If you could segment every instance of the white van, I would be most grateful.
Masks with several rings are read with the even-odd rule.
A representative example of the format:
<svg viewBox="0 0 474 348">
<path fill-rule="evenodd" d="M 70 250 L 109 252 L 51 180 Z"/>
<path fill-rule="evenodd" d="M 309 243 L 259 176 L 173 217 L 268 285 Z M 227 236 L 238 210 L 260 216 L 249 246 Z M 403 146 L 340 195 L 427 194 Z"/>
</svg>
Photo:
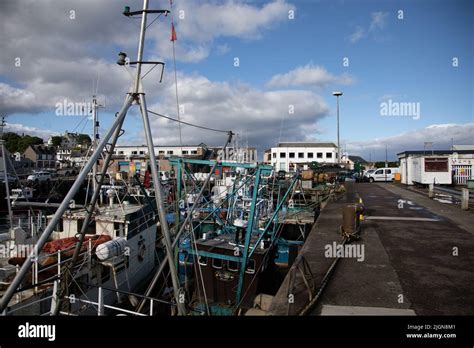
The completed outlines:
<svg viewBox="0 0 474 348">
<path fill-rule="evenodd" d="M 385 167 L 387 168 L 380 168 L 369 174 L 368 175 L 369 182 L 380 181 L 393 181 L 394 179 L 394 174 L 400 172 L 399 168 L 391 168 Z"/>
</svg>

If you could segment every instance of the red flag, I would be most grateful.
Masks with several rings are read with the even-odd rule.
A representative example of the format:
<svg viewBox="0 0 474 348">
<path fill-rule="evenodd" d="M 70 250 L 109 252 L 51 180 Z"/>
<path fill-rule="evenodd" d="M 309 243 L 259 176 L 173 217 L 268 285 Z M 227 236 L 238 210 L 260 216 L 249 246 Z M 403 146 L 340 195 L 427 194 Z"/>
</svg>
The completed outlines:
<svg viewBox="0 0 474 348">
<path fill-rule="evenodd" d="M 174 23 L 172 23 L 171 39 L 171 41 L 176 41 L 177 39 L 176 31 L 175 30 Z"/>
</svg>

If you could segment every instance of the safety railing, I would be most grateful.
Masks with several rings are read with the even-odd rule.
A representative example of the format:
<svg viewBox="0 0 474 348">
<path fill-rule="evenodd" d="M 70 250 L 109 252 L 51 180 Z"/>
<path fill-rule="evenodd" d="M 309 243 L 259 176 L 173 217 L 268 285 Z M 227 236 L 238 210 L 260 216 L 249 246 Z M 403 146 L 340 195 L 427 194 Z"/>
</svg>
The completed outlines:
<svg viewBox="0 0 474 348">
<path fill-rule="evenodd" d="M 461 191 L 440 186 L 432 184 L 429 185 L 428 198 L 435 198 L 435 192 L 446 194 L 459 200 L 461 204 L 461 210 L 469 210 L 469 204 L 474 202 L 474 192 L 470 192 L 468 188 L 462 188 Z"/>
</svg>

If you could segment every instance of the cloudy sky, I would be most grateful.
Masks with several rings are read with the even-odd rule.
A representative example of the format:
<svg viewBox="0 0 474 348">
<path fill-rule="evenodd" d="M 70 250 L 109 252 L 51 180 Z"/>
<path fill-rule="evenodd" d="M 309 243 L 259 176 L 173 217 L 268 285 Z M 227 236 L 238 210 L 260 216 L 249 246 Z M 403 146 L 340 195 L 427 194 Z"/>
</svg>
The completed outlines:
<svg viewBox="0 0 474 348">
<path fill-rule="evenodd" d="M 171 20 L 173 16 L 177 35 L 175 44 L 178 94 L 182 120 L 238 133 L 240 143 L 256 146 L 260 153 L 280 141 L 336 141 L 336 101 L 332 91 L 341 90 L 345 94 L 340 98 L 341 141 L 345 150 L 372 160 L 385 158 L 385 145 L 392 159 L 399 151 L 423 149 L 424 142 L 433 142 L 435 149 L 449 148 L 451 144 L 474 144 L 473 90 L 474 2 L 456 0 L 369 1 L 363 0 L 341 1 L 278 0 L 260 1 L 227 0 L 192 1 L 174 0 L 173 15 L 159 17 L 147 30 L 146 59 L 166 62 L 162 84 L 158 67 L 144 79 L 149 109 L 174 117 L 177 113 L 173 52 L 170 37 Z M 117 52 L 123 51 L 135 59 L 140 19 L 124 17 L 121 13 L 126 4 L 134 10 L 141 8 L 142 0 L 0 0 L 0 115 L 6 116 L 7 130 L 46 137 L 66 131 L 91 132 L 92 124 L 87 114 L 57 115 L 58 104 L 89 102 L 95 92 L 104 106 L 100 111 L 101 129 L 106 131 L 130 87 L 133 69 L 116 65 Z M 180 144 L 179 130 L 177 123 L 150 115 L 155 142 L 161 144 Z M 186 144 L 222 145 L 226 135 L 182 126 L 182 141 Z M 127 116 L 120 144 L 142 144 L 144 137 L 137 108 L 133 107 Z M 151 8 L 171 8 L 168 0 L 150 0 Z"/>
</svg>

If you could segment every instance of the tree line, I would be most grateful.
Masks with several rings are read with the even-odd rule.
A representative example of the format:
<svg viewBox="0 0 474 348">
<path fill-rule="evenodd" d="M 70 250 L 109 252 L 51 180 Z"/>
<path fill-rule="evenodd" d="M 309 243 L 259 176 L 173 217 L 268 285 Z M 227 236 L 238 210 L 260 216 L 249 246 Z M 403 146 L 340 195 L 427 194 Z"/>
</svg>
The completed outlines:
<svg viewBox="0 0 474 348">
<path fill-rule="evenodd" d="M 43 139 L 36 136 L 24 135 L 19 135 L 15 133 L 11 132 L 3 133 L 3 140 L 5 141 L 5 145 L 7 149 L 10 153 L 20 152 L 20 153 L 24 152 L 30 145 L 44 144 Z"/>
</svg>

